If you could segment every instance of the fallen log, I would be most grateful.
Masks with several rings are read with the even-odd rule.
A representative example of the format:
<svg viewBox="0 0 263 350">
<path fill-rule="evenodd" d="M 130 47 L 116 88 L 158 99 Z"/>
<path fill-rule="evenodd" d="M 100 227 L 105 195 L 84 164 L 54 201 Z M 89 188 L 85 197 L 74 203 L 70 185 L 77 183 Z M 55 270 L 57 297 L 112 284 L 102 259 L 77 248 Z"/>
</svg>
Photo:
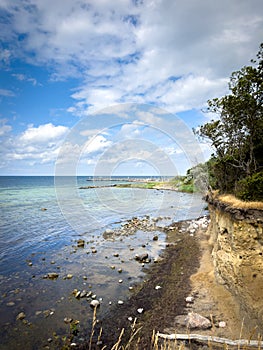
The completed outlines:
<svg viewBox="0 0 263 350">
<path fill-rule="evenodd" d="M 245 340 L 247 339 L 231 340 L 231 339 L 212 336 L 203 335 L 195 334 L 165 334 L 157 332 L 157 337 L 169 340 L 195 340 L 199 342 L 211 342 L 223 344 L 231 346 L 243 346 L 255 348 L 259 349 L 263 349 L 263 345 L 261 337 L 259 340 Z"/>
</svg>

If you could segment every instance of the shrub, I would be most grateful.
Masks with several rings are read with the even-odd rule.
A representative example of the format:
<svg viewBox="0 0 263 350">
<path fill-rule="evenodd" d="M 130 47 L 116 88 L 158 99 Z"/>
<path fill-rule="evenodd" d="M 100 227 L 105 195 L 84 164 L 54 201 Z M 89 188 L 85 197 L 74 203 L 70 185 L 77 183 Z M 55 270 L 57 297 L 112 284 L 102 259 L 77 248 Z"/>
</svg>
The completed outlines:
<svg viewBox="0 0 263 350">
<path fill-rule="evenodd" d="M 238 182 L 236 188 L 235 195 L 239 198 L 246 201 L 263 201 L 263 171 L 254 174 L 243 179 L 239 181 Z"/>
</svg>

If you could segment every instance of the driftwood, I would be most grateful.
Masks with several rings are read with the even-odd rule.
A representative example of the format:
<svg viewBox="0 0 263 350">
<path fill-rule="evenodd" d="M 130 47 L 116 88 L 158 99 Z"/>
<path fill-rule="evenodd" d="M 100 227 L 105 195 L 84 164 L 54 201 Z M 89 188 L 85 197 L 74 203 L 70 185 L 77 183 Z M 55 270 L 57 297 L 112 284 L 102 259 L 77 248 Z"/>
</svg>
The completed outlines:
<svg viewBox="0 0 263 350">
<path fill-rule="evenodd" d="M 225 338 L 195 334 L 164 334 L 157 332 L 157 337 L 169 340 L 195 340 L 201 342 L 211 342 L 229 345 L 230 346 L 243 346 L 255 348 L 259 349 L 263 349 L 263 344 L 261 339 L 259 340 L 247 340 L 245 339 L 233 340 Z"/>
</svg>

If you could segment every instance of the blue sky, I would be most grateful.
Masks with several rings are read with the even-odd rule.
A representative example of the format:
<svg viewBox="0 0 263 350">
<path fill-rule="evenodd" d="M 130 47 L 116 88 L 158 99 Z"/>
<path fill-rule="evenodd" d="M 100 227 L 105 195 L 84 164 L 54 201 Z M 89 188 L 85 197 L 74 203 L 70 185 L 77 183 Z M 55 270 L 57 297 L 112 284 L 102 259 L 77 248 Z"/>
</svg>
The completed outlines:
<svg viewBox="0 0 263 350">
<path fill-rule="evenodd" d="M 139 175 L 181 173 L 197 162 L 208 157 L 211 151 L 207 145 L 200 145 L 191 134 L 191 129 L 209 120 L 212 116 L 202 112 L 208 99 L 222 96 L 228 92 L 228 81 L 231 73 L 250 63 L 250 59 L 255 58 L 263 37 L 263 0 L 222 0 L 218 2 L 207 0 L 118 0 L 114 1 L 102 0 L 91 1 L 79 0 L 0 0 L 0 143 L 0 175 L 53 175 L 56 171 L 89 175 L 102 173 Z M 60 164 L 74 164 L 70 171 Z M 177 128 L 181 134 L 174 132 Z"/>
</svg>

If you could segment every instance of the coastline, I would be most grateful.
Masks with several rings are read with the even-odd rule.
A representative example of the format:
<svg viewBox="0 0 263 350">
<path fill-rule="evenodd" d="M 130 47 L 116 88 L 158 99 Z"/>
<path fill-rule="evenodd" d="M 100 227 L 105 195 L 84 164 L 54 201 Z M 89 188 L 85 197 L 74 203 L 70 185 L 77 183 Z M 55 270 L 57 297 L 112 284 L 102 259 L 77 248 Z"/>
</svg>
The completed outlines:
<svg viewBox="0 0 263 350">
<path fill-rule="evenodd" d="M 184 183 L 180 180 L 175 183 L 176 182 L 166 181 L 158 181 L 137 179 L 131 180 L 127 180 L 115 179 L 116 183 L 112 184 L 100 185 L 94 185 L 82 186 L 78 188 L 81 190 L 93 189 L 100 188 L 130 188 L 143 189 L 164 190 L 180 192 L 186 192 L 191 193 L 196 192 L 196 190 L 193 184 L 192 185 L 184 186 Z"/>
<path fill-rule="evenodd" d="M 197 313 L 211 321 L 211 326 L 206 329 L 196 329 L 194 333 L 230 338 L 239 340 L 240 336 L 249 338 L 250 332 L 244 328 L 242 321 L 239 316 L 238 306 L 232 296 L 223 286 L 218 284 L 215 279 L 211 257 L 211 250 L 207 225 L 207 216 L 193 220 L 176 222 L 165 228 L 167 234 L 166 247 L 157 265 L 153 263 L 147 271 L 144 281 L 136 286 L 132 295 L 123 306 L 114 308 L 97 324 L 93 340 L 93 349 L 101 349 L 105 344 L 109 349 L 117 342 L 123 328 L 124 332 L 121 339 L 121 344 L 125 345 L 133 337 L 134 348 L 152 349 L 151 343 L 153 331 L 167 334 L 191 332 L 183 321 L 188 313 Z M 98 346 L 96 339 L 101 329 L 102 335 Z M 82 344 L 77 349 L 84 349 L 86 345 Z M 141 314 L 137 310 L 142 310 Z"/>
<path fill-rule="evenodd" d="M 23 289 L 8 288 L 2 305 L 8 312 L 10 323 L 5 323 L 2 332 L 7 349 L 18 341 L 28 345 L 28 350 L 34 344 L 46 346 L 46 349 L 58 349 L 60 345 L 69 348 L 89 348 L 87 341 L 91 330 L 92 314 L 93 310 L 90 306 L 90 298 L 77 299 L 73 293 L 76 289 L 81 292 L 85 288 L 90 288 L 101 302 L 100 310 L 97 315 L 94 349 L 102 349 L 95 344 L 102 327 L 101 341 L 109 348 L 119 336 L 124 327 L 126 331 L 122 337 L 122 346 L 130 339 L 132 329 L 136 330 L 141 329 L 138 333 L 142 346 L 137 347 L 145 349 L 150 345 L 153 330 L 163 333 L 187 332 L 186 327 L 174 324 L 176 316 L 186 316 L 188 312 L 194 311 L 208 317 L 213 313 L 216 324 L 216 330 L 224 334 L 229 331 L 229 338 L 233 338 L 230 321 L 221 312 L 224 306 L 225 295 L 222 296 L 223 304 L 217 308 L 213 303 L 214 291 L 212 291 L 212 301 L 207 298 L 208 290 L 212 285 L 212 267 L 209 258 L 210 248 L 206 231 L 207 225 L 203 225 L 202 218 L 175 222 L 163 212 L 161 216 L 147 215 L 141 216 L 137 213 L 132 219 L 117 221 L 115 225 L 106 229 L 97 236 L 90 237 L 89 234 L 73 238 L 64 246 L 62 255 L 43 251 L 38 254 L 31 249 L 28 259 L 24 259 L 25 273 L 29 280 Z M 105 267 L 102 277 L 95 282 L 91 273 L 93 266 L 99 266 L 98 261 Z M 142 272 L 141 261 L 136 261 L 136 255 L 148 252 L 152 263 L 145 262 L 145 268 Z M 37 209 L 39 217 L 47 223 L 48 214 L 52 212 L 50 205 L 46 211 Z M 40 303 L 30 304 L 26 302 L 35 296 L 34 292 L 41 293 Z M 112 286 L 106 292 L 104 275 L 110 276 Z M 218 329 L 217 321 L 226 321 L 226 327 Z M 78 328 L 79 333 L 74 336 L 74 323 L 79 322 Z M 58 277 L 53 280 L 45 277 L 54 272 Z M 26 318 L 17 320 L 20 311 L 24 312 Z M 174 191 L 170 198 L 177 197 L 177 203 L 181 197 Z M 191 210 L 190 219 L 199 216 Z M 194 302 L 185 302 L 188 296 L 193 297 Z M 17 282 L 17 275 L 9 281 Z M 109 293 L 116 291 L 116 298 Z M 140 271 L 134 275 L 129 271 Z M 135 243 L 134 236 L 140 239 Z M 227 311 L 232 312 L 231 304 Z M 161 258 L 157 258 L 161 250 Z M 205 252 L 207 259 L 203 261 Z M 170 205 L 165 204 L 169 211 Z M 208 334 L 209 330 L 201 332 Z M 199 270 L 202 266 L 207 269 Z M 103 241 L 104 247 L 99 245 Z M 74 322 L 69 324 L 70 318 Z M 237 333 L 241 333 L 239 327 Z M 129 290 L 132 285 L 133 291 Z M 154 263 L 155 258 L 158 262 Z"/>
<path fill-rule="evenodd" d="M 97 315 L 101 318 L 116 307 L 122 310 L 131 294 L 130 288 L 144 279 L 145 275 L 140 262 L 136 261 L 136 255 L 148 253 L 152 262 L 164 251 L 166 236 L 163 228 L 174 220 L 181 220 L 185 217 L 190 218 L 200 215 L 199 198 L 196 202 L 191 195 L 173 192 L 161 194 L 156 191 L 148 191 L 150 205 L 135 212 L 133 200 L 129 205 L 132 215 L 123 214 L 118 216 L 111 210 L 108 221 L 114 224 L 106 225 L 100 230 L 91 229 L 77 235 L 69 229 L 58 209 L 51 178 L 41 178 L 32 184 L 30 179 L 22 178 L 21 184 L 16 181 L 14 187 L 18 204 L 15 211 L 5 210 L 4 215 L 14 214 L 14 218 L 7 228 L 15 231 L 16 226 L 19 232 L 32 233 L 34 239 L 28 244 L 30 236 L 24 235 L 23 245 L 26 249 L 22 252 L 16 249 L 21 264 L 17 264 L 16 255 L 11 252 L 16 248 L 15 244 L 7 244 L 5 266 L 10 269 L 11 273 L 1 276 L 1 282 L 3 297 L 1 304 L 2 344 L 3 350 L 22 346 L 26 349 L 45 347 L 51 349 L 58 349 L 60 345 L 68 345 L 67 339 L 71 338 L 72 325 L 66 322 L 71 319 L 79 322 L 78 326 L 79 334 L 71 341 L 80 344 L 88 337 L 93 310 L 90 306 L 91 297 L 76 298 L 75 291 L 91 291 L 101 302 L 100 310 Z M 12 192 L 8 188 L 3 190 L 8 201 L 13 201 Z M 27 218 L 25 227 L 23 226 L 18 213 Z M 30 197 L 30 206 L 24 201 L 26 192 Z M 155 207 L 160 208 L 160 199 L 164 205 L 156 214 Z M 89 197 L 97 192 L 92 191 L 82 195 Z M 187 211 L 188 203 L 192 204 L 192 212 Z M 104 212 L 97 210 L 98 216 L 104 216 Z M 128 191 L 123 190 L 118 193 L 126 195 Z M 43 202 L 48 193 L 49 202 Z M 111 201 L 105 202 L 110 209 Z M 113 230 L 116 236 L 110 236 Z M 6 230 L 6 238 L 10 231 Z M 161 196 L 166 196 L 164 202 Z M 118 304 L 123 300 L 123 305 Z"/>
</svg>

